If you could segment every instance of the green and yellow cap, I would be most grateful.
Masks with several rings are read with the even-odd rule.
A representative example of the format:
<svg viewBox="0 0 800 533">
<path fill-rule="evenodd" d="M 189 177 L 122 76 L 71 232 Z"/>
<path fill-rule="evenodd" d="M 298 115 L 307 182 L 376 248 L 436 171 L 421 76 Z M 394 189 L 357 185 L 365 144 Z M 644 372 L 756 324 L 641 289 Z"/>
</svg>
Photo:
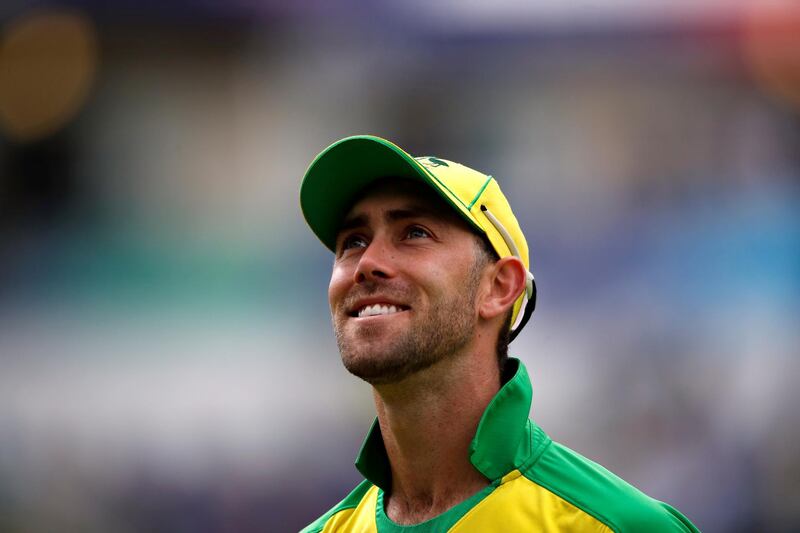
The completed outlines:
<svg viewBox="0 0 800 533">
<path fill-rule="evenodd" d="M 306 172 L 300 190 L 301 209 L 310 228 L 328 249 L 335 251 L 338 229 L 344 217 L 361 191 L 375 181 L 384 178 L 406 178 L 420 181 L 431 187 L 479 233 L 486 236 L 499 257 L 516 256 L 523 262 L 527 271 L 526 289 L 515 303 L 512 318 L 512 341 L 526 324 L 535 306 L 536 294 L 535 282 L 530 271 L 529 252 L 527 242 L 506 198 L 494 178 L 460 164 L 436 157 L 414 157 L 388 140 L 370 135 L 359 135 L 345 138 L 332 144 L 315 157 Z M 525 310 L 518 326 L 514 328 L 526 297 Z"/>
</svg>

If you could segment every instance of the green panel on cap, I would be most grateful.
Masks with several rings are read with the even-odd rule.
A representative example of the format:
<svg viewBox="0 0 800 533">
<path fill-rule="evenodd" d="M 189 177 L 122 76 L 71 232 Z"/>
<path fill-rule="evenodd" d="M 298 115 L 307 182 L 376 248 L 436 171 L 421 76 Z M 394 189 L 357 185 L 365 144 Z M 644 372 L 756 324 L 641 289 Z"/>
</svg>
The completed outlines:
<svg viewBox="0 0 800 533">
<path fill-rule="evenodd" d="M 376 180 L 388 177 L 409 178 L 419 180 L 431 186 L 468 221 L 475 225 L 453 202 L 418 162 L 397 146 L 381 138 L 366 135 L 350 137 L 340 140 L 321 152 L 310 165 L 304 177 L 300 192 L 301 209 L 306 220 L 312 230 L 326 247 L 335 252 L 338 229 L 342 219 L 360 191 Z"/>
</svg>

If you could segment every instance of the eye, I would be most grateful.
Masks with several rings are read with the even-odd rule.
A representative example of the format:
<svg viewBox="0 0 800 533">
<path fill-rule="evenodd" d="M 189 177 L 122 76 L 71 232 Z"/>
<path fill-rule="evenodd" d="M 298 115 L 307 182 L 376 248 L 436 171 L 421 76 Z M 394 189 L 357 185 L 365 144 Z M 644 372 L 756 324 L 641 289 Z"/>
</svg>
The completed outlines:
<svg viewBox="0 0 800 533">
<path fill-rule="evenodd" d="M 419 226 L 412 226 L 407 230 L 406 237 L 412 239 L 422 238 L 426 238 L 431 237 L 431 234 L 425 229 Z"/>
<path fill-rule="evenodd" d="M 345 237 L 342 242 L 340 249 L 343 251 L 347 250 L 351 248 L 363 248 L 367 246 L 367 241 L 362 235 L 358 234 L 352 234 Z"/>
</svg>

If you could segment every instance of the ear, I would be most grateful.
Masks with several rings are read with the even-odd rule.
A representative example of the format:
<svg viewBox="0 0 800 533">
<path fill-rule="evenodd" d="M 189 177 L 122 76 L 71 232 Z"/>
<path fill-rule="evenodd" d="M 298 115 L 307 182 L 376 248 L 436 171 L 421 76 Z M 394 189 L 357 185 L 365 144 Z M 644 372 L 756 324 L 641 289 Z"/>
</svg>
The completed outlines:
<svg viewBox="0 0 800 533">
<path fill-rule="evenodd" d="M 494 264 L 491 274 L 489 291 L 485 295 L 480 305 L 479 313 L 482 318 L 489 320 L 507 313 L 525 289 L 526 277 L 526 270 L 522 262 L 516 257 L 510 256 L 501 259 Z"/>
</svg>

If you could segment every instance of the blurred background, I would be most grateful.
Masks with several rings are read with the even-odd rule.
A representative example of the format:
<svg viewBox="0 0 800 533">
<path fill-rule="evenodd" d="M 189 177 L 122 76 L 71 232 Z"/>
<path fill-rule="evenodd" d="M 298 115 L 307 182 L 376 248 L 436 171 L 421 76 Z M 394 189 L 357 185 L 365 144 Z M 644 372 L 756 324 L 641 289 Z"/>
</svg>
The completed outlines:
<svg viewBox="0 0 800 533">
<path fill-rule="evenodd" d="M 298 208 L 299 181 L 314 155 L 340 137 L 365 132 L 387 137 L 414 154 L 444 156 L 495 176 L 509 197 L 530 243 L 540 299 L 533 321 L 510 349 L 527 364 L 534 384 L 533 418 L 554 438 L 604 465 L 646 492 L 679 508 L 704 532 L 800 531 L 800 395 L 796 382 L 800 372 L 800 5 L 793 1 L 683 0 L 581 2 L 533 1 L 344 2 L 259 0 L 150 2 L 89 0 L 58 3 L 10 0 L 0 6 L 0 532 L 220 532 L 297 531 L 339 501 L 360 479 L 352 463 L 374 415 L 369 388 L 342 370 L 329 323 L 326 292 L 332 257 L 306 228 Z"/>
</svg>

